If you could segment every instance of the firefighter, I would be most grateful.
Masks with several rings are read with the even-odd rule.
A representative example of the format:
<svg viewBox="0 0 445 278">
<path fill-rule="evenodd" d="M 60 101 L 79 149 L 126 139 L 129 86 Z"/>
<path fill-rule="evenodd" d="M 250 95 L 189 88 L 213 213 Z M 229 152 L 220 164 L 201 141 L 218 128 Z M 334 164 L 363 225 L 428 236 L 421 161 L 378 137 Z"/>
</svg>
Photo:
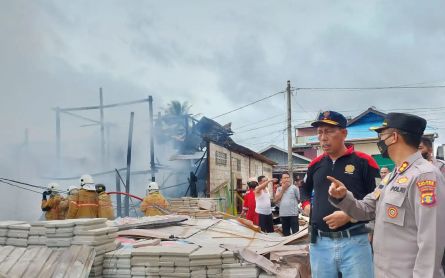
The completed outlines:
<svg viewBox="0 0 445 278">
<path fill-rule="evenodd" d="M 147 187 L 147 194 L 140 206 L 140 210 L 144 213 L 145 216 L 151 216 L 162 215 L 166 214 L 164 210 L 162 209 L 167 209 L 169 205 L 169 204 L 160 192 L 158 184 L 155 182 L 150 182 L 148 186 Z"/>
<path fill-rule="evenodd" d="M 95 188 L 93 178 L 89 175 L 83 175 L 80 179 L 80 188 L 77 195 L 73 195 L 71 202 L 70 200 L 67 216 L 68 219 L 83 218 L 98 218 L 98 195 Z"/>
<path fill-rule="evenodd" d="M 61 205 L 61 202 L 65 201 L 64 200 L 64 199 L 59 193 L 60 186 L 56 183 L 51 183 L 47 185 L 47 190 L 43 192 L 42 196 L 41 209 L 45 212 L 45 216 L 46 220 L 57 220 L 64 219 L 63 216 Z M 49 199 L 47 199 L 47 196 L 49 196 Z"/>
<path fill-rule="evenodd" d="M 110 220 L 112 220 L 115 218 L 112 204 L 111 197 L 107 194 L 105 185 L 101 184 L 97 184 L 99 185 L 96 185 L 96 191 L 98 194 L 99 207 L 98 208 L 98 217 L 101 218 L 106 218 Z"/>
<path fill-rule="evenodd" d="M 63 201 L 62 200 L 60 205 L 61 209 L 61 214 L 63 215 L 62 219 L 66 219 L 69 208 L 69 205 L 71 201 L 76 200 L 74 199 L 78 197 L 77 196 L 79 189 L 77 186 L 69 186 L 69 188 L 67 190 L 67 196 Z"/>
</svg>

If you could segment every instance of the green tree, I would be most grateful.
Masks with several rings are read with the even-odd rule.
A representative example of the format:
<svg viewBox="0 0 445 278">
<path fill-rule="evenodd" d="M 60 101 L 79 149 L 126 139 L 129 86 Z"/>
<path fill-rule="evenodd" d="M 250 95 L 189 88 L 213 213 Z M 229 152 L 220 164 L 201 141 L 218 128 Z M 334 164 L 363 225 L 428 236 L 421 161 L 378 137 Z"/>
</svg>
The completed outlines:
<svg viewBox="0 0 445 278">
<path fill-rule="evenodd" d="M 160 143 L 164 143 L 170 140 L 177 142 L 184 142 L 186 135 L 186 128 L 189 124 L 188 117 L 191 106 L 187 101 L 181 103 L 181 102 L 176 100 L 172 100 L 167 106 L 164 110 L 164 114 L 159 117 L 156 122 L 156 135 L 157 139 Z"/>
<path fill-rule="evenodd" d="M 191 105 L 186 101 L 182 103 L 181 102 L 176 100 L 172 100 L 168 105 L 166 109 L 164 109 L 166 117 L 167 116 L 183 116 L 188 115 Z"/>
</svg>

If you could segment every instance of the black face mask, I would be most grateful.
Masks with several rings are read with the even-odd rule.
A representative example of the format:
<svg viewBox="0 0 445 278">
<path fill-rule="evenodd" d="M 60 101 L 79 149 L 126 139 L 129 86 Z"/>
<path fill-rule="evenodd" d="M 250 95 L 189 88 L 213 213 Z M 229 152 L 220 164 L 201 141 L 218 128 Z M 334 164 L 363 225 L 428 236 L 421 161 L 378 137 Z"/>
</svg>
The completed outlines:
<svg viewBox="0 0 445 278">
<path fill-rule="evenodd" d="M 377 142 L 377 146 L 383 158 L 389 158 L 388 150 L 388 146 L 385 144 L 385 140 L 380 140 Z"/>
<path fill-rule="evenodd" d="M 390 138 L 388 136 L 386 139 L 382 139 L 377 142 L 377 146 L 383 158 L 389 158 L 388 149 L 389 145 L 386 145 L 385 141 Z"/>
<path fill-rule="evenodd" d="M 429 159 L 429 153 L 427 152 L 423 153 L 425 152 L 421 152 L 422 157 L 427 160 Z"/>
</svg>

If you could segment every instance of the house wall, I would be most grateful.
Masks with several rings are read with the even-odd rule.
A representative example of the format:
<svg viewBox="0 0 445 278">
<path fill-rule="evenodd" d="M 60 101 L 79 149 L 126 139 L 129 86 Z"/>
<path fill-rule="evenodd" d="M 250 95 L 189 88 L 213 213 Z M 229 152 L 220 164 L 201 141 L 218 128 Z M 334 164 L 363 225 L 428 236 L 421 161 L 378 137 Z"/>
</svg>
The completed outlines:
<svg viewBox="0 0 445 278">
<path fill-rule="evenodd" d="M 210 175 L 209 180 L 209 186 L 210 194 L 220 185 L 225 182 L 230 182 L 230 167 L 229 163 L 230 159 L 230 151 L 225 148 L 212 143 L 209 143 L 209 153 L 208 151 L 209 159 L 209 171 Z M 216 164 L 216 152 L 225 153 L 227 158 L 226 165 Z"/>
<path fill-rule="evenodd" d="M 354 143 L 354 149 L 361 152 L 371 155 L 380 154 L 379 150 L 376 144 L 376 142 L 368 142 L 366 143 Z"/>
<path fill-rule="evenodd" d="M 247 181 L 249 177 L 256 177 L 263 175 L 269 178 L 272 178 L 272 165 L 263 162 L 238 153 L 232 152 L 225 148 L 210 142 L 209 145 L 209 183 L 210 197 L 222 197 L 228 199 L 228 207 L 230 207 L 232 201 L 229 195 L 231 187 L 236 188 L 236 183 L 237 179 L 241 179 L 243 185 L 242 188 L 246 189 Z M 216 151 L 220 154 L 225 154 L 227 159 L 225 165 L 217 164 Z M 234 202 L 237 204 L 241 200 L 235 198 Z M 240 161 L 240 168 L 238 168 L 238 161 Z M 225 183 L 222 187 L 219 186 Z"/>
<path fill-rule="evenodd" d="M 288 156 L 287 152 L 285 152 L 275 149 L 270 149 L 260 154 L 262 154 L 273 161 L 274 161 L 281 165 L 286 164 L 287 164 L 288 160 Z M 293 158 L 293 164 L 305 164 L 309 163 L 307 161 L 295 156 Z"/>
<path fill-rule="evenodd" d="M 316 135 L 316 128 L 312 127 L 308 127 L 306 128 L 297 128 L 296 136 L 299 137 L 309 136 L 313 136 Z"/>
</svg>

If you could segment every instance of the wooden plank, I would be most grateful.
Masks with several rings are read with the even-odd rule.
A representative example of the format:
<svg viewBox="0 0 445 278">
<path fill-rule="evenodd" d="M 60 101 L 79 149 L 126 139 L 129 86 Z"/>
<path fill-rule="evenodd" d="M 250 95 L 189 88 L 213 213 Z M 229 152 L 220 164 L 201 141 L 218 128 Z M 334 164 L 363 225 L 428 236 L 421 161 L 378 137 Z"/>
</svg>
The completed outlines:
<svg viewBox="0 0 445 278">
<path fill-rule="evenodd" d="M 25 252 L 8 273 L 8 276 L 12 277 L 16 277 L 20 278 L 25 272 L 35 258 L 38 253 L 39 253 L 40 249 L 40 247 L 30 247 L 32 248 L 27 248 Z"/>
<path fill-rule="evenodd" d="M 53 250 L 53 251 L 41 270 L 38 276 L 36 277 L 41 278 L 47 278 L 52 276 L 57 265 L 56 264 L 57 260 L 58 260 L 62 253 L 62 251 L 58 250 Z"/>
<path fill-rule="evenodd" d="M 83 271 L 79 277 L 85 278 L 89 275 L 92 268 L 92 266 L 94 262 L 95 256 L 96 258 L 96 252 L 94 248 L 90 253 L 87 259 L 84 264 L 84 268 Z"/>
<path fill-rule="evenodd" d="M 274 246 L 265 248 L 256 253 L 263 255 L 267 254 L 276 250 L 278 250 L 283 246 L 301 238 L 308 235 L 308 226 L 303 226 L 305 227 L 300 228 L 300 231 L 292 235 L 285 237 L 285 239 L 281 242 L 278 244 Z"/>
<path fill-rule="evenodd" d="M 63 278 L 67 272 L 71 265 L 76 259 L 81 249 L 81 246 L 77 246 L 76 245 L 72 246 L 68 249 L 64 251 L 60 258 L 57 262 L 57 266 L 54 271 L 54 274 L 51 276 L 54 278 Z"/>
<path fill-rule="evenodd" d="M 26 248 L 18 247 L 16 247 L 8 257 L 4 260 L 0 266 L 0 273 L 5 274 L 7 274 L 9 271 L 20 258 L 26 250 Z"/>
<path fill-rule="evenodd" d="M 68 269 L 66 273 L 68 273 L 63 277 L 70 278 L 80 278 L 85 268 L 91 268 L 93 261 L 93 260 L 89 258 L 93 257 L 94 259 L 94 256 L 92 256 L 92 253 L 95 253 L 94 249 L 88 246 L 84 245 L 82 245 L 78 255 L 76 259 L 71 265 L 69 269 Z"/>
<path fill-rule="evenodd" d="M 50 257 L 53 251 L 53 250 L 44 246 L 42 246 L 39 251 L 35 258 L 24 274 L 23 277 L 36 277 L 40 272 L 47 261 Z"/>
<path fill-rule="evenodd" d="M 0 264 L 6 259 L 15 248 L 16 247 L 10 246 L 5 246 L 1 248 L 0 253 Z"/>
</svg>

